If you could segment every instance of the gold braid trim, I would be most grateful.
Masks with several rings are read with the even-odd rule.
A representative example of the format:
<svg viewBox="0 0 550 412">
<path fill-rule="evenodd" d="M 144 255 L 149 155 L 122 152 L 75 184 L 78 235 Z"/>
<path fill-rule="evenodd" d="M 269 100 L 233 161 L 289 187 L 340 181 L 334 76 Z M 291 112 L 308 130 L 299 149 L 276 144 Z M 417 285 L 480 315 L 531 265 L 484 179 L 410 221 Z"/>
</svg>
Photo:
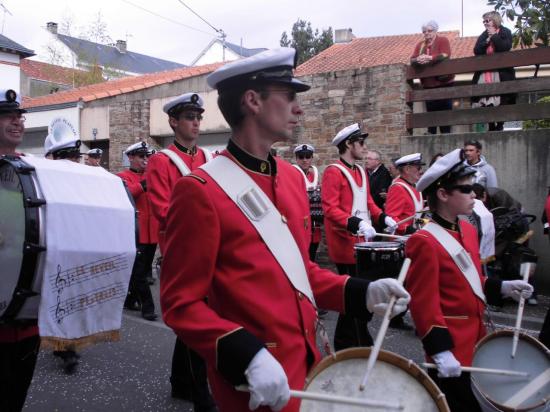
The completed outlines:
<svg viewBox="0 0 550 412">
<path fill-rule="evenodd" d="M 41 336 L 41 349 L 50 349 L 55 351 L 72 350 L 78 350 L 98 343 L 107 342 L 115 342 L 120 340 L 120 330 L 104 331 L 91 335 L 75 339 L 69 339 L 47 336 Z"/>
</svg>

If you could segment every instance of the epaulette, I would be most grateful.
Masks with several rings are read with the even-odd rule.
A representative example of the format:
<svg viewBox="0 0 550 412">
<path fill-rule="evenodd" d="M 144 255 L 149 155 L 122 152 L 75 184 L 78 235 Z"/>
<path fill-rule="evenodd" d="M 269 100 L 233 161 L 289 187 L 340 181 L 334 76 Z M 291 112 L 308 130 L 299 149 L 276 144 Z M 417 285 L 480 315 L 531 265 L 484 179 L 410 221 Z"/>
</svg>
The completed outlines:
<svg viewBox="0 0 550 412">
<path fill-rule="evenodd" d="M 185 177 L 190 177 L 195 179 L 199 181 L 200 183 L 205 184 L 206 184 L 206 180 L 199 176 L 191 173 L 184 176 Z"/>
</svg>

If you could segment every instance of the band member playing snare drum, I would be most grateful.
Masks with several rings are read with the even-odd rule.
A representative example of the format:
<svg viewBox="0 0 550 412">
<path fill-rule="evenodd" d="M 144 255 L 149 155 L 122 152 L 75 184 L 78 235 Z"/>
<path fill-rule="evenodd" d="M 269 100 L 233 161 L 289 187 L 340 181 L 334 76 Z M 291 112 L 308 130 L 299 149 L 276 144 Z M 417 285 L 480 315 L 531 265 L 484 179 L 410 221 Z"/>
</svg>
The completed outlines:
<svg viewBox="0 0 550 412">
<path fill-rule="evenodd" d="M 381 227 L 394 226 L 396 222 L 382 211 L 374 202 L 369 190 L 368 179 L 364 170 L 356 161 L 362 161 L 366 153 L 366 147 L 365 142 L 368 134 L 361 131 L 359 124 L 355 123 L 339 131 L 332 141 L 333 145 L 337 147 L 340 155 L 340 160 L 336 163 L 329 165 L 323 174 L 322 191 L 323 195 L 322 202 L 325 218 L 325 232 L 329 256 L 336 266 L 339 273 L 357 277 L 356 265 L 353 248 L 356 243 L 373 238 L 376 232 L 371 221 L 377 222 Z M 347 313 L 339 315 L 334 338 L 334 345 L 336 350 L 357 346 L 371 346 L 373 342 L 365 322 L 354 318 Z"/>
<path fill-rule="evenodd" d="M 322 237 L 321 224 L 323 219 L 321 202 L 319 174 L 318 170 L 312 163 L 315 150 L 313 146 L 308 144 L 298 144 L 294 150 L 296 161 L 296 165 L 294 165 L 303 175 L 310 203 L 310 211 L 311 241 L 309 249 L 310 260 L 315 261 L 317 250 Z"/>
<path fill-rule="evenodd" d="M 302 112 L 296 95 L 310 87 L 293 77 L 295 49 L 283 48 L 264 52 L 222 66 L 207 78 L 208 85 L 218 90 L 218 106 L 233 131 L 226 150 L 211 161 L 176 183 L 168 214 L 166 229 L 166 245 L 161 280 L 161 301 L 164 319 L 177 335 L 206 359 L 211 389 L 221 412 L 254 410 L 261 405 L 276 411 L 295 412 L 299 411 L 299 400 L 289 401 L 289 388 L 302 389 L 309 369 L 321 359 L 316 343 L 316 303 L 321 307 L 368 318 L 371 311 L 379 313 L 386 308 L 392 293 L 399 298 L 396 313 L 404 310 L 409 297 L 393 278 L 373 282 L 336 275 L 309 260 L 310 227 L 306 224 L 310 213 L 303 179 L 289 163 L 269 153 L 275 141 L 294 141 L 294 132 Z M 247 384 L 250 394 L 237 391 L 234 386 Z"/>
<path fill-rule="evenodd" d="M 430 371 L 431 376 L 444 392 L 452 411 L 479 411 L 479 406 L 471 390 L 469 373 L 461 372 L 461 366 L 471 366 L 476 342 L 485 335 L 483 316 L 486 302 L 493 304 L 503 296 L 519 300 L 520 296 L 528 299 L 533 289 L 529 284 L 521 280 L 507 281 L 485 278 L 481 271 L 477 233 L 474 227 L 467 222 L 458 219 L 458 214 L 470 215 L 474 206 L 473 177 L 476 170 L 463 163 L 464 158 L 461 149 L 456 149 L 436 161 L 423 175 L 417 183 L 417 189 L 426 196 L 433 219 L 406 242 L 406 254 L 412 261 L 405 285 L 411 294 L 410 310 L 427 357 L 437 363 L 437 371 Z"/>
<path fill-rule="evenodd" d="M 22 410 L 30 384 L 32 380 L 40 344 L 37 321 L 22 324 L 7 322 L 0 325 L 0 411 L 18 411 Z M 20 98 L 14 90 L 0 89 L 0 157 L 5 155 L 14 156 L 22 155 L 15 151 L 22 141 L 25 128 L 25 110 L 20 107 Z M 0 283 L 0 287 L 5 286 L 5 282 Z"/>
</svg>

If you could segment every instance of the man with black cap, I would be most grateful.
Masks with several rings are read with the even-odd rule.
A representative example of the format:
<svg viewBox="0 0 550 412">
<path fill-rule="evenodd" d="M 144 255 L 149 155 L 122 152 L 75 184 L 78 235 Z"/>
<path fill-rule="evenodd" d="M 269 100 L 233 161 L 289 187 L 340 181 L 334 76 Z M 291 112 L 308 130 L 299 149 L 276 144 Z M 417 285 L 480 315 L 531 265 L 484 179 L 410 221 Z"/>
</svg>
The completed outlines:
<svg viewBox="0 0 550 412">
<path fill-rule="evenodd" d="M 394 163 L 399 171 L 400 177 L 394 180 L 388 191 L 385 208 L 385 212 L 396 220 L 401 221 L 414 216 L 420 218 L 420 213 L 424 208 L 424 203 L 422 195 L 415 186 L 421 176 L 422 168 L 425 164 L 422 160 L 421 152 L 399 157 Z M 412 234 L 417 228 L 414 217 L 412 219 L 399 225 L 395 231 L 399 234 Z"/>
<path fill-rule="evenodd" d="M 436 363 L 438 371 L 430 371 L 430 375 L 446 395 L 451 411 L 481 411 L 472 391 L 469 373 L 461 372 L 461 366 L 471 366 L 476 343 L 486 334 L 483 319 L 486 302 L 494 305 L 502 296 L 517 299 L 529 297 L 533 289 L 528 283 L 521 280 L 505 281 L 483 277 L 481 269 L 477 234 L 474 226 L 463 220 L 459 220 L 458 215 L 471 215 L 474 204 L 473 179 L 476 170 L 465 163 L 461 149 L 456 149 L 436 161 L 422 176 L 416 186 L 426 196 L 433 219 L 421 229 L 413 234 L 406 244 L 406 254 L 412 261 L 405 284 L 411 295 L 410 310 L 427 357 Z"/>
<path fill-rule="evenodd" d="M 181 95 L 164 105 L 163 110 L 168 116 L 168 122 L 175 134 L 174 141 L 169 147 L 152 156 L 149 160 L 146 177 L 148 192 L 152 206 L 152 210 L 159 224 L 158 240 L 161 253 L 164 257 L 164 241 L 166 226 L 166 218 L 173 189 L 178 180 L 212 158 L 210 152 L 197 146 L 204 103 L 202 98 L 199 94 L 192 92 Z M 193 351 L 188 348 L 178 337 L 174 348 L 170 381 L 172 386 L 171 396 L 194 401 L 196 411 L 206 411 L 215 410 L 209 391 L 206 376 L 206 368 L 203 360 Z"/>
<path fill-rule="evenodd" d="M 35 321 L 27 324 L 7 323 L 0 324 L 0 411 L 18 411 L 22 410 L 35 368 L 40 343 L 37 322 Z M 4 156 L 21 156 L 17 151 L 17 146 L 21 144 L 25 128 L 25 110 L 20 107 L 20 98 L 14 90 L 0 89 L 0 158 Z M 5 284 L 0 283 L 0 288 Z"/>
<path fill-rule="evenodd" d="M 233 131 L 226 150 L 210 162 L 178 181 L 175 187 L 167 220 L 166 246 L 161 281 L 161 300 L 165 321 L 175 332 L 206 359 L 211 387 L 220 411 L 227 412 L 253 410 L 262 405 L 287 412 L 299 411 L 299 400 L 289 400 L 289 388 L 302 389 L 308 370 L 321 358 L 314 340 L 317 318 L 315 302 L 322 307 L 366 317 L 385 308 L 392 292 L 399 297 L 395 313 L 402 310 L 409 297 L 393 278 L 372 283 L 337 275 L 321 268 L 309 260 L 308 251 L 310 240 L 309 208 L 303 179 L 289 163 L 270 154 L 271 145 L 279 141 L 294 141 L 294 130 L 302 113 L 296 95 L 310 87 L 293 77 L 295 49 L 282 48 L 263 52 L 249 58 L 232 62 L 215 71 L 207 79 L 209 85 L 218 90 L 218 106 Z M 250 394 L 237 391 L 234 386 L 247 384 Z"/>
<path fill-rule="evenodd" d="M 322 213 L 321 204 L 319 174 L 318 170 L 312 163 L 315 150 L 313 146 L 308 144 L 298 144 L 294 150 L 296 161 L 295 168 L 300 171 L 304 179 L 310 202 L 310 207 L 311 241 L 309 249 L 309 256 L 311 261 L 315 261 L 317 250 L 322 237 L 321 227 L 322 219 Z"/>
<path fill-rule="evenodd" d="M 136 249 L 136 256 L 131 275 L 129 289 L 129 303 L 133 304 L 133 299 L 137 299 L 141 305 L 142 318 L 152 321 L 157 320 L 153 299 L 147 278 L 151 271 L 158 240 L 158 223 L 152 212 L 152 208 L 147 189 L 145 174 L 150 150 L 146 142 L 141 141 L 131 145 L 123 152 L 127 155 L 130 164 L 128 169 L 117 174 L 125 183 L 134 200 L 138 215 L 139 239 Z"/>
<path fill-rule="evenodd" d="M 328 166 L 324 171 L 322 186 L 322 202 L 324 213 L 325 232 L 329 256 L 332 261 L 336 266 L 339 274 L 345 274 L 353 277 L 357 276 L 356 264 L 354 254 L 354 245 L 374 237 L 376 232 L 371 222 L 376 221 L 380 227 L 395 226 L 395 221 L 384 213 L 374 202 L 369 189 L 368 179 L 364 170 L 356 161 L 362 161 L 366 153 L 365 141 L 369 133 L 362 132 L 358 122 L 341 129 L 331 142 L 337 147 L 340 155 L 339 161 Z M 373 342 L 368 330 L 366 322 L 356 319 L 347 313 L 339 315 L 334 338 L 334 345 L 336 350 L 359 346 L 371 346 Z"/>
<path fill-rule="evenodd" d="M 102 149 L 96 148 L 89 150 L 86 154 L 88 155 L 87 156 L 85 160 L 85 164 L 89 166 L 100 167 L 101 165 Z"/>
</svg>

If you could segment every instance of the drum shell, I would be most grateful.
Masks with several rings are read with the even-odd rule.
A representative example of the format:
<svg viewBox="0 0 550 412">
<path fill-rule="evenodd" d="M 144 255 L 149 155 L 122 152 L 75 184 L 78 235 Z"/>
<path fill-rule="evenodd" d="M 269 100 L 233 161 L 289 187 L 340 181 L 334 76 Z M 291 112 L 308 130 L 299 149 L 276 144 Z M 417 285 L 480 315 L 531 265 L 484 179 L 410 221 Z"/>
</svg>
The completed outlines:
<svg viewBox="0 0 550 412">
<path fill-rule="evenodd" d="M 428 375 L 413 362 L 394 353 L 381 350 L 365 391 L 359 391 L 359 386 L 363 377 L 371 348 L 350 348 L 335 353 L 334 357 L 330 356 L 326 357 L 308 374 L 304 391 L 400 403 L 405 407 L 403 412 L 427 412 L 436 411 L 445 412 L 449 411 L 444 395 Z M 302 400 L 300 412 L 320 412 L 333 411 L 344 412 L 361 411 L 363 407 Z M 385 410 L 378 408 L 373 408 L 373 410 Z"/>
<path fill-rule="evenodd" d="M 397 278 L 405 257 L 404 247 L 404 243 L 398 242 L 362 242 L 354 245 L 357 270 L 358 276 L 371 280 L 375 280 L 388 277 Z"/>
<path fill-rule="evenodd" d="M 472 390 L 484 412 L 494 412 L 499 411 L 510 412 L 514 411 L 523 412 L 540 412 L 550 410 L 544 401 L 550 399 L 550 383 L 546 383 L 538 392 L 538 396 L 529 398 L 528 402 L 513 406 L 508 405 L 501 399 L 508 399 L 518 392 L 522 386 L 530 382 L 543 371 L 550 369 L 550 351 L 540 342 L 531 336 L 521 333 L 520 334 L 515 358 L 511 359 L 511 354 L 514 331 L 508 330 L 502 330 L 487 335 L 476 344 L 473 363 L 475 367 L 498 368 L 517 371 L 527 372 L 531 375 L 527 381 L 522 380 L 514 381 L 515 378 L 475 373 L 471 373 L 472 381 Z M 515 386 L 514 382 L 523 383 L 520 387 Z"/>
</svg>

